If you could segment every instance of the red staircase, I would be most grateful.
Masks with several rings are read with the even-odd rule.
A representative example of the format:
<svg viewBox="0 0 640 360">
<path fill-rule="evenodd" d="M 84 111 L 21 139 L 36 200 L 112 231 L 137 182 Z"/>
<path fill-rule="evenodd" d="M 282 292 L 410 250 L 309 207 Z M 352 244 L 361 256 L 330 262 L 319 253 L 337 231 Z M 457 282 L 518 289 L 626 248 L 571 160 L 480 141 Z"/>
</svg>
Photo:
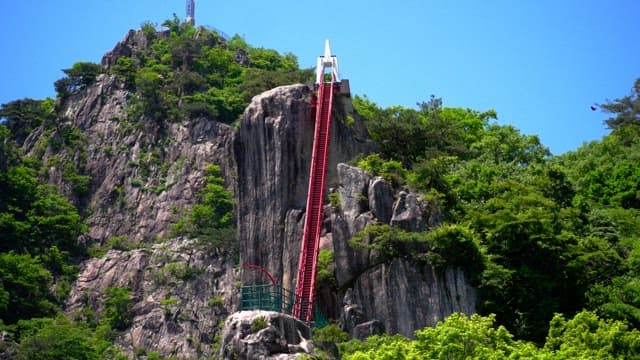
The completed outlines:
<svg viewBox="0 0 640 360">
<path fill-rule="evenodd" d="M 316 117 L 312 157 L 303 238 L 298 270 L 298 273 L 293 310 L 293 316 L 309 323 L 313 320 L 313 306 L 315 294 L 315 284 L 318 255 L 320 231 L 321 230 L 326 173 L 328 158 L 329 140 L 333 99 L 334 82 L 323 82 L 318 85 L 318 103 L 316 111 Z"/>
</svg>

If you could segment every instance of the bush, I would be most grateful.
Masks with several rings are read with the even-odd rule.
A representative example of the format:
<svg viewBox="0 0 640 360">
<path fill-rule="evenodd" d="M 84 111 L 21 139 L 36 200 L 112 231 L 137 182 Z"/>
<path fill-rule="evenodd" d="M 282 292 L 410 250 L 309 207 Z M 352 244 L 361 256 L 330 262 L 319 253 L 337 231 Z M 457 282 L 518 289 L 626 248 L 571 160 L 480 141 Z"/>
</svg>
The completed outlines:
<svg viewBox="0 0 640 360">
<path fill-rule="evenodd" d="M 91 336 L 91 331 L 80 326 L 75 325 L 63 318 L 58 318 L 53 322 L 46 324 L 32 335 L 25 338 L 21 342 L 17 358 L 27 360 L 70 359 L 85 360 L 98 359 L 98 354 L 94 346 L 94 342 Z"/>
<path fill-rule="evenodd" d="M 321 328 L 314 328 L 313 331 L 312 339 L 314 342 L 335 343 L 333 344 L 344 342 L 348 340 L 348 334 L 344 331 L 338 326 L 334 324 L 331 324 Z"/>
<path fill-rule="evenodd" d="M 57 80 L 54 85 L 55 89 L 59 95 L 63 98 L 67 96 L 83 89 L 95 82 L 97 75 L 101 73 L 101 65 L 99 64 L 88 62 L 77 62 L 69 69 L 64 69 L 63 71 L 67 76 L 67 77 Z"/>
<path fill-rule="evenodd" d="M 399 161 L 382 159 L 379 154 L 372 154 L 357 162 L 357 166 L 373 176 L 381 176 L 394 187 L 397 187 L 405 183 L 405 180 L 407 171 Z"/>
<path fill-rule="evenodd" d="M 33 257 L 28 254 L 17 254 L 12 251 L 7 253 L 0 253 L 0 299 L 0 319 L 10 325 L 21 319 L 26 319 L 41 316 L 48 316 L 54 314 L 55 307 L 49 294 L 49 289 L 53 278 L 50 272 L 45 269 L 38 257 Z"/>
<path fill-rule="evenodd" d="M 350 245 L 356 248 L 372 249 L 379 252 L 379 261 L 385 261 L 393 258 L 404 257 L 419 261 L 425 261 L 437 269 L 442 269 L 448 266 L 453 266 L 463 268 L 473 277 L 478 276 L 484 268 L 485 261 L 475 234 L 469 229 L 460 225 L 452 224 L 444 224 L 439 227 L 426 232 L 419 233 L 415 232 L 409 232 L 384 224 L 369 224 L 361 231 L 356 234 L 350 241 Z"/>
<path fill-rule="evenodd" d="M 105 322 L 112 328 L 116 330 L 125 330 L 131 323 L 130 311 L 132 304 L 131 293 L 129 289 L 118 287 L 106 288 L 105 293 L 108 296 L 104 303 L 103 317 Z"/>
<path fill-rule="evenodd" d="M 255 333 L 269 326 L 269 324 L 266 318 L 264 317 L 258 317 L 254 318 L 251 325 L 251 329 L 252 333 Z"/>
<path fill-rule="evenodd" d="M 335 208 L 339 210 L 341 207 L 341 203 L 342 203 L 340 194 L 337 192 L 333 192 L 328 194 L 328 199 L 331 205 Z"/>
<path fill-rule="evenodd" d="M 223 305 L 224 303 L 224 297 L 221 295 L 215 295 L 208 301 L 208 305 L 211 307 L 219 307 Z"/>
<path fill-rule="evenodd" d="M 332 267 L 334 264 L 334 255 L 333 251 L 325 249 L 320 249 L 318 256 L 318 262 L 316 280 L 317 284 L 325 284 L 336 285 L 337 283 Z"/>
<path fill-rule="evenodd" d="M 172 236 L 187 236 L 199 239 L 201 243 L 215 247 L 219 247 L 227 249 L 234 249 L 236 245 L 235 231 L 233 217 L 233 200 L 230 193 L 224 186 L 224 179 L 222 178 L 220 165 L 208 165 L 205 169 L 205 184 L 199 193 L 200 200 L 198 204 L 194 205 L 189 213 L 184 217 L 178 220 L 173 226 Z"/>
</svg>

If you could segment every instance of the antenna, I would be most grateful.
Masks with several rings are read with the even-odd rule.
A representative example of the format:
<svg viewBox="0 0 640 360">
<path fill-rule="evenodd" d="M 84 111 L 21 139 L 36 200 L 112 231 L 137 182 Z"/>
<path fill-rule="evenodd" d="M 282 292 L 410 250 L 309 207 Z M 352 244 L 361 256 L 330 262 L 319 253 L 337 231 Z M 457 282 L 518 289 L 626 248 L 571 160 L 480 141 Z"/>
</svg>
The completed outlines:
<svg viewBox="0 0 640 360">
<path fill-rule="evenodd" d="M 195 0 L 186 0 L 186 17 L 185 22 L 192 24 L 190 25 L 195 25 Z"/>
</svg>

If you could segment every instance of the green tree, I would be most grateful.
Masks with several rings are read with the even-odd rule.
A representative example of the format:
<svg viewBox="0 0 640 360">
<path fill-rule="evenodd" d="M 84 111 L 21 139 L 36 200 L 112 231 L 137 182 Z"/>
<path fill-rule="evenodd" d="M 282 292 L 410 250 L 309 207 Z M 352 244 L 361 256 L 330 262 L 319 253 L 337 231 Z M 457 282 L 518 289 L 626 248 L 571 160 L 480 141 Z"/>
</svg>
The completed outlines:
<svg viewBox="0 0 640 360">
<path fill-rule="evenodd" d="M 15 165 L 19 156 L 18 150 L 11 139 L 11 132 L 4 124 L 0 122 L 0 181 L 4 189 L 5 180 L 3 179 L 6 172 L 11 165 Z M 2 206 L 0 202 L 0 207 Z"/>
<path fill-rule="evenodd" d="M 16 100 L 2 105 L 0 109 L 0 118 L 6 119 L 3 125 L 9 129 L 10 133 L 10 138 L 19 145 L 22 145 L 27 136 L 37 127 L 46 122 L 53 122 L 55 118 L 54 104 L 52 99 L 40 100 L 25 98 L 26 99 Z"/>
<path fill-rule="evenodd" d="M 21 319 L 27 319 L 32 317 L 47 316 L 55 314 L 55 308 L 48 290 L 52 282 L 52 275 L 43 266 L 40 260 L 27 254 L 17 254 L 11 251 L 4 253 L 0 253 L 0 319 L 7 324 L 12 324 Z"/>
<path fill-rule="evenodd" d="M 131 293 L 129 289 L 118 287 L 110 287 L 105 290 L 105 294 L 107 298 L 104 303 L 103 317 L 106 322 L 112 329 L 119 330 L 124 330 L 129 327 L 131 320 L 131 316 L 130 312 L 132 305 Z"/>
<path fill-rule="evenodd" d="M 582 207 L 596 207 L 607 206 L 640 209 L 640 192 L 637 185 L 640 181 L 640 171 L 637 164 L 640 159 L 640 136 L 632 139 L 624 139 L 615 132 L 608 136 L 600 142 L 594 142 L 586 144 L 574 152 L 569 152 L 553 160 L 567 169 L 567 177 L 574 184 L 576 192 L 575 206 Z"/>
<path fill-rule="evenodd" d="M 464 314 L 454 313 L 446 318 L 443 322 L 438 323 L 435 328 L 426 328 L 416 331 L 417 340 L 416 345 L 417 358 L 434 359 L 457 359 L 480 358 L 507 358 L 519 347 L 524 345 L 514 340 L 512 335 L 502 326 L 494 327 L 495 320 L 494 316 L 483 317 L 475 314 L 468 317 Z"/>
<path fill-rule="evenodd" d="M 67 76 L 56 81 L 54 85 L 56 92 L 63 98 L 67 97 L 67 96 L 83 89 L 95 82 L 96 78 L 101 72 L 101 65 L 99 64 L 88 62 L 76 62 L 71 68 L 62 70 Z"/>
<path fill-rule="evenodd" d="M 56 245 L 61 249 L 76 254 L 81 254 L 82 250 L 77 243 L 77 237 L 86 230 L 86 226 L 82 222 L 76 208 L 63 197 L 51 188 L 38 183 L 35 169 L 23 165 L 11 166 L 6 172 L 0 172 L 0 183 L 5 190 L 0 195 L 0 230 L 12 242 L 0 242 L 0 251 L 16 250 L 21 252 L 27 250 L 38 255 L 51 246 Z"/>
<path fill-rule="evenodd" d="M 135 83 L 136 67 L 134 59 L 131 57 L 122 56 L 117 59 L 116 64 L 112 67 L 112 71 L 116 74 L 125 85 L 126 88 L 130 90 L 136 90 Z"/>
<path fill-rule="evenodd" d="M 229 192 L 224 186 L 224 180 L 222 176 L 220 166 L 216 165 L 208 165 L 205 169 L 205 184 L 199 193 L 199 202 L 192 207 L 191 211 L 174 225 L 174 235 L 184 235 L 199 239 L 204 243 L 217 247 L 231 249 L 235 249 L 235 232 L 233 214 L 233 201 Z"/>
<path fill-rule="evenodd" d="M 357 166 L 371 175 L 383 177 L 391 186 L 398 187 L 405 183 L 407 171 L 399 161 L 391 160 L 385 160 L 375 153 L 369 155 L 358 161 Z"/>
<path fill-rule="evenodd" d="M 569 320 L 558 313 L 551 319 L 549 333 L 544 348 L 552 353 L 555 359 L 636 359 L 640 353 L 640 333 L 636 330 L 629 330 L 623 322 L 600 319 L 593 312 L 582 311 Z"/>
<path fill-rule="evenodd" d="M 33 360 L 48 360 L 52 359 L 71 360 L 90 360 L 99 358 L 91 336 L 91 331 L 85 328 L 73 324 L 63 317 L 59 317 L 53 322 L 51 322 L 38 329 L 33 335 L 22 338 L 17 356 L 18 359 Z"/>
<path fill-rule="evenodd" d="M 606 125 L 616 133 L 619 133 L 624 127 L 633 127 L 636 134 L 640 126 L 640 78 L 635 80 L 631 93 L 625 97 L 599 105 L 606 112 L 613 115 L 609 119 L 605 120 Z"/>
<path fill-rule="evenodd" d="M 435 326 L 416 331 L 416 340 L 411 340 L 396 336 L 374 336 L 363 342 L 354 340 L 338 345 L 344 360 L 433 359 L 451 360 L 460 359 L 579 359 L 597 360 L 602 359 L 637 359 L 640 349 L 640 331 L 630 330 L 621 322 L 602 320 L 589 311 L 584 311 L 569 320 L 557 313 L 550 322 L 549 330 L 543 347 L 538 347 L 532 343 L 514 339 L 513 335 L 503 326 L 496 325 L 494 315 L 484 317 L 476 314 L 469 316 L 457 313 L 452 314 Z"/>
<path fill-rule="evenodd" d="M 568 262 L 571 258 L 574 240 L 563 232 L 562 223 L 562 213 L 557 204 L 542 195 L 540 191 L 530 186 L 510 180 L 497 182 L 496 195 L 485 201 L 482 207 L 475 206 L 467 215 L 473 229 L 482 236 L 481 242 L 492 264 L 488 265 L 480 286 L 482 293 L 482 308 L 485 313 L 495 313 L 499 321 L 513 331 L 518 337 L 542 342 L 546 330 L 546 325 L 554 312 L 575 312 L 582 302 L 582 297 L 577 288 L 575 275 L 568 270 Z"/>
</svg>

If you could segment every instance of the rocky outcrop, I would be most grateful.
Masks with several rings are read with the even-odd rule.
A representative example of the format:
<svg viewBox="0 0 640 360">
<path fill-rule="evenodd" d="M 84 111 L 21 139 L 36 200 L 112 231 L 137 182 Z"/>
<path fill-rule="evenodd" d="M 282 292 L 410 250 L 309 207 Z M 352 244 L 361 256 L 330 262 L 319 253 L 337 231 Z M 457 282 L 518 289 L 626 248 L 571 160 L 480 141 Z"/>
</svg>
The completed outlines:
<svg viewBox="0 0 640 360">
<path fill-rule="evenodd" d="M 269 311 L 245 311 L 234 313 L 225 321 L 218 359 L 261 360 L 280 359 L 278 360 L 295 359 L 302 354 L 313 354 L 313 345 L 309 340 L 311 336 L 311 331 L 304 323 L 297 319 L 285 314 Z"/>
<path fill-rule="evenodd" d="M 130 94 L 114 76 L 101 75 L 96 83 L 69 98 L 64 105 L 64 117 L 68 122 L 60 125 L 79 129 L 82 134 L 82 149 L 74 152 L 64 149 L 54 157 L 65 161 L 51 162 L 47 175 L 50 182 L 65 190 L 67 194 L 81 209 L 85 216 L 85 221 L 89 228 L 88 236 L 92 241 L 102 243 L 114 236 L 125 236 L 130 242 L 139 241 L 148 242 L 167 235 L 171 225 L 196 202 L 198 190 L 203 186 L 204 168 L 209 164 L 220 165 L 230 191 L 235 192 L 235 165 L 233 153 L 234 129 L 230 126 L 206 118 L 186 119 L 180 122 L 164 123 L 128 118 L 126 107 Z M 87 193 L 80 197 L 76 195 L 65 181 L 65 162 L 73 162 L 83 175 L 89 176 L 90 181 Z M 38 143 L 47 140 L 40 131 L 35 131 L 27 141 L 27 152 L 35 156 L 39 148 Z M 51 159 L 53 155 L 49 150 L 43 157 Z"/>
<path fill-rule="evenodd" d="M 311 105 L 312 90 L 306 85 L 291 85 L 273 89 L 255 97 L 244 114 L 235 145 L 235 153 L 238 170 L 238 235 L 241 248 L 241 261 L 256 264 L 268 269 L 280 283 L 289 288 L 294 286 L 300 243 L 299 238 L 288 236 L 299 233 L 305 206 L 314 130 L 314 120 Z M 327 187 L 337 187 L 337 164 L 350 159 L 359 154 L 371 151 L 374 147 L 351 105 L 350 99 L 345 96 L 338 96 L 335 103 L 331 134 Z M 242 279 L 245 284 L 266 282 L 260 273 L 244 272 Z M 354 119 L 351 125 L 346 121 L 348 117 Z"/>
<path fill-rule="evenodd" d="M 154 34 L 148 34 L 142 31 L 138 31 L 131 29 L 127 33 L 123 39 L 117 43 L 113 50 L 106 53 L 103 57 L 101 62 L 104 70 L 108 69 L 112 66 L 116 64 L 119 57 L 132 57 L 134 54 L 144 52 L 149 46 L 153 38 Z"/>
<path fill-rule="evenodd" d="M 374 250 L 354 248 L 348 243 L 355 234 L 373 222 L 389 224 L 410 231 L 423 231 L 437 226 L 442 220 L 442 212 L 437 201 L 427 201 L 418 194 L 403 190 L 394 192 L 384 179 L 368 175 L 358 168 L 341 163 L 338 167 L 339 185 L 338 191 L 342 200 L 340 209 L 333 214 L 331 221 L 336 280 L 339 286 L 347 289 L 342 312 L 342 327 L 356 337 L 361 337 L 369 332 L 378 331 L 380 322 L 385 332 L 412 336 L 416 329 L 434 325 L 452 312 L 474 313 L 476 309 L 476 293 L 463 270 L 455 268 L 436 270 L 429 263 L 415 261 L 405 258 L 383 259 Z"/>
<path fill-rule="evenodd" d="M 384 325 L 385 332 L 402 334 L 406 336 L 413 336 L 415 330 L 428 326 L 434 326 L 453 312 L 462 312 L 470 315 L 476 311 L 475 303 L 476 299 L 475 289 L 471 287 L 463 271 L 459 269 L 448 268 L 442 273 L 437 271 L 429 264 L 422 264 L 402 259 L 395 259 L 389 263 L 382 263 L 367 270 L 357 278 L 353 286 L 353 302 L 360 305 L 362 310 L 362 317 L 367 320 L 373 319 L 378 320 Z"/>
<path fill-rule="evenodd" d="M 373 222 L 384 223 L 409 231 L 425 231 L 438 225 L 443 218 L 438 201 L 427 201 L 417 194 L 404 189 L 395 189 L 382 178 L 371 176 L 359 169 L 340 162 L 375 149 L 367 140 L 366 132 L 357 125 L 349 127 L 343 119 L 351 116 L 358 125 L 357 115 L 349 112 L 350 98 L 342 97 L 336 104 L 332 123 L 330 165 L 328 169 L 328 190 L 339 194 L 340 208 L 326 207 L 321 240 L 322 246 L 334 253 L 337 287 L 331 295 L 322 290 L 318 298 L 330 302 L 321 305 L 331 314 L 342 314 L 346 330 L 359 336 L 381 330 L 412 336 L 414 330 L 435 323 L 454 311 L 475 312 L 475 292 L 460 269 L 436 270 L 427 263 L 414 263 L 407 259 L 383 259 L 373 250 L 352 247 L 349 242 L 355 234 Z M 235 144 L 236 162 L 238 166 L 238 230 L 241 260 L 265 267 L 285 288 L 294 289 L 303 224 L 313 132 L 310 88 L 303 85 L 276 88 L 255 97 L 245 112 Z M 267 279 L 259 272 L 245 271 L 242 276 L 243 284 L 266 283 Z M 352 289 L 352 303 L 347 310 L 337 300 L 346 289 Z"/>
<path fill-rule="evenodd" d="M 123 288 L 129 290 L 131 295 L 131 309 L 126 315 L 127 327 L 115 340 L 130 356 L 141 349 L 158 352 L 165 357 L 174 356 L 186 359 L 211 357 L 216 350 L 212 346 L 221 330 L 220 325 L 229 314 L 237 308 L 238 290 L 236 283 L 238 275 L 231 260 L 224 254 L 217 254 L 215 250 L 204 248 L 193 240 L 175 239 L 166 243 L 156 244 L 148 248 L 129 251 L 110 251 L 101 258 L 92 259 L 84 263 L 77 280 L 67 300 L 67 312 L 73 317 L 83 317 L 94 313 L 98 321 L 103 314 L 105 300 L 109 298 L 107 288 Z"/>
</svg>

